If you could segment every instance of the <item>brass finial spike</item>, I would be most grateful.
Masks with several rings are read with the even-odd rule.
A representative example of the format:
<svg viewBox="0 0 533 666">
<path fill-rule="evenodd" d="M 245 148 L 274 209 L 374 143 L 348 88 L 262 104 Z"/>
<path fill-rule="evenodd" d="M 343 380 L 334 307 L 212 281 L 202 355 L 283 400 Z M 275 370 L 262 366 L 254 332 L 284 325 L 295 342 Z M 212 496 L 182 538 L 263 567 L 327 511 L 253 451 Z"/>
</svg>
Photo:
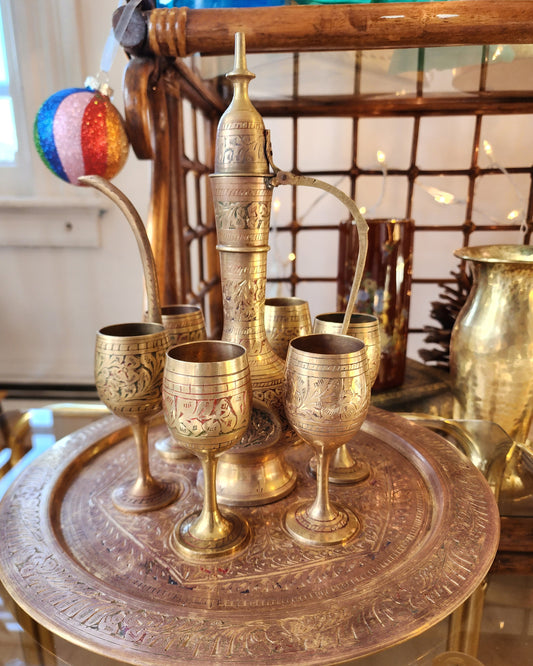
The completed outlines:
<svg viewBox="0 0 533 666">
<path fill-rule="evenodd" d="M 247 69 L 246 56 L 245 34 L 241 32 L 237 32 L 235 35 L 235 41 L 234 64 L 233 70 L 226 75 L 229 78 L 244 78 L 250 80 L 256 77 L 255 75 Z"/>
</svg>

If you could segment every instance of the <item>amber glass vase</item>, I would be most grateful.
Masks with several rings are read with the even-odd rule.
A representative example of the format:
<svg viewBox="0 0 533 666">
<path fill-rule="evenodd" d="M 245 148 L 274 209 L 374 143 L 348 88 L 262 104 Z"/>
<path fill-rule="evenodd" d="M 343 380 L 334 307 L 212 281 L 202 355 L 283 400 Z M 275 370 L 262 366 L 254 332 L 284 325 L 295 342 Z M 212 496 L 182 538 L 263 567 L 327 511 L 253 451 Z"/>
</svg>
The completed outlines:
<svg viewBox="0 0 533 666">
<path fill-rule="evenodd" d="M 363 277 L 356 303 L 356 312 L 376 315 L 380 321 L 381 343 L 381 361 L 378 375 L 373 387 L 373 392 L 395 387 L 404 383 L 410 302 L 414 229 L 414 221 L 410 219 L 392 219 L 367 219 L 369 231 L 368 236 L 368 250 Z M 359 249 L 358 237 L 355 227 L 350 223 L 342 222 L 340 229 L 338 302 L 338 311 L 345 310 Z"/>
</svg>

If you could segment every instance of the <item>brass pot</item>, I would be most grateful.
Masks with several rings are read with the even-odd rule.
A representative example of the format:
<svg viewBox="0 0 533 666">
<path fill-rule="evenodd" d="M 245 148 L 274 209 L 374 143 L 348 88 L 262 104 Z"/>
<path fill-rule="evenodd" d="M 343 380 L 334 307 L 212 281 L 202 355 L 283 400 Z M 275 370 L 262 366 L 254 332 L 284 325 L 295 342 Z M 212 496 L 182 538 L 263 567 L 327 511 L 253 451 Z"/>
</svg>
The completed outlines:
<svg viewBox="0 0 533 666">
<path fill-rule="evenodd" d="M 450 351 L 450 366 L 454 400 L 453 417 L 457 419 L 482 419 L 495 422 L 502 427 L 511 438 L 520 443 L 526 442 L 533 416 L 533 246 L 509 245 L 493 245 L 463 248 L 453 253 L 458 257 L 471 263 L 473 274 L 473 286 L 468 298 L 455 323 L 452 333 Z"/>
</svg>

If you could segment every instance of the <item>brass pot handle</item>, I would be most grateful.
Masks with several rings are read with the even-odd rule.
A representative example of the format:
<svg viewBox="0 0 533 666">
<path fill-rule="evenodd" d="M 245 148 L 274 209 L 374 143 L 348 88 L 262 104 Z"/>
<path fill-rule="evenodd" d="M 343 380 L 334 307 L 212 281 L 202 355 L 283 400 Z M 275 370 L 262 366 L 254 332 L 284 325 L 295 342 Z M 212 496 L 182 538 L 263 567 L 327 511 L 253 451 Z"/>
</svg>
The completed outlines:
<svg viewBox="0 0 533 666">
<path fill-rule="evenodd" d="M 341 334 L 346 335 L 362 279 L 368 248 L 368 225 L 353 200 L 349 198 L 346 194 L 334 186 L 318 179 L 312 177 L 295 175 L 289 172 L 279 170 L 269 158 L 270 165 L 274 168 L 275 173 L 270 183 L 274 187 L 280 185 L 306 186 L 321 189 L 333 195 L 343 203 L 350 212 L 357 228 L 359 243 L 359 249 L 355 271 L 348 302 L 342 325 Z M 269 139 L 267 133 L 267 145 L 269 145 Z"/>
</svg>

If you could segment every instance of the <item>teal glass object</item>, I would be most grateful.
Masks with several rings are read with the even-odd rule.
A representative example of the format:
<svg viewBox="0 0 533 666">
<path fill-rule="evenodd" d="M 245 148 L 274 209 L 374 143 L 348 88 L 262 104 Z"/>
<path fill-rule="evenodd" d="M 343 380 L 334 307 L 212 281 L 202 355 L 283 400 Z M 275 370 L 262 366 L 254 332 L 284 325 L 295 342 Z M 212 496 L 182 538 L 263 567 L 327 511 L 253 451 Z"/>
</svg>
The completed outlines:
<svg viewBox="0 0 533 666">
<path fill-rule="evenodd" d="M 440 1 L 438 0 L 296 0 L 296 3 L 302 5 L 311 5 L 352 4 L 388 3 L 407 2 L 427 2 Z"/>
<path fill-rule="evenodd" d="M 369 4 L 373 2 L 373 0 L 348 0 L 344 2 L 340 2 L 337 0 L 296 0 L 297 4 L 304 5 L 320 5 L 343 4 Z"/>
<path fill-rule="evenodd" d="M 159 8 L 182 7 L 187 7 L 193 9 L 226 8 L 240 8 L 257 7 L 280 6 L 287 4 L 285 0 L 210 0 L 157 0 L 156 5 Z"/>
</svg>

